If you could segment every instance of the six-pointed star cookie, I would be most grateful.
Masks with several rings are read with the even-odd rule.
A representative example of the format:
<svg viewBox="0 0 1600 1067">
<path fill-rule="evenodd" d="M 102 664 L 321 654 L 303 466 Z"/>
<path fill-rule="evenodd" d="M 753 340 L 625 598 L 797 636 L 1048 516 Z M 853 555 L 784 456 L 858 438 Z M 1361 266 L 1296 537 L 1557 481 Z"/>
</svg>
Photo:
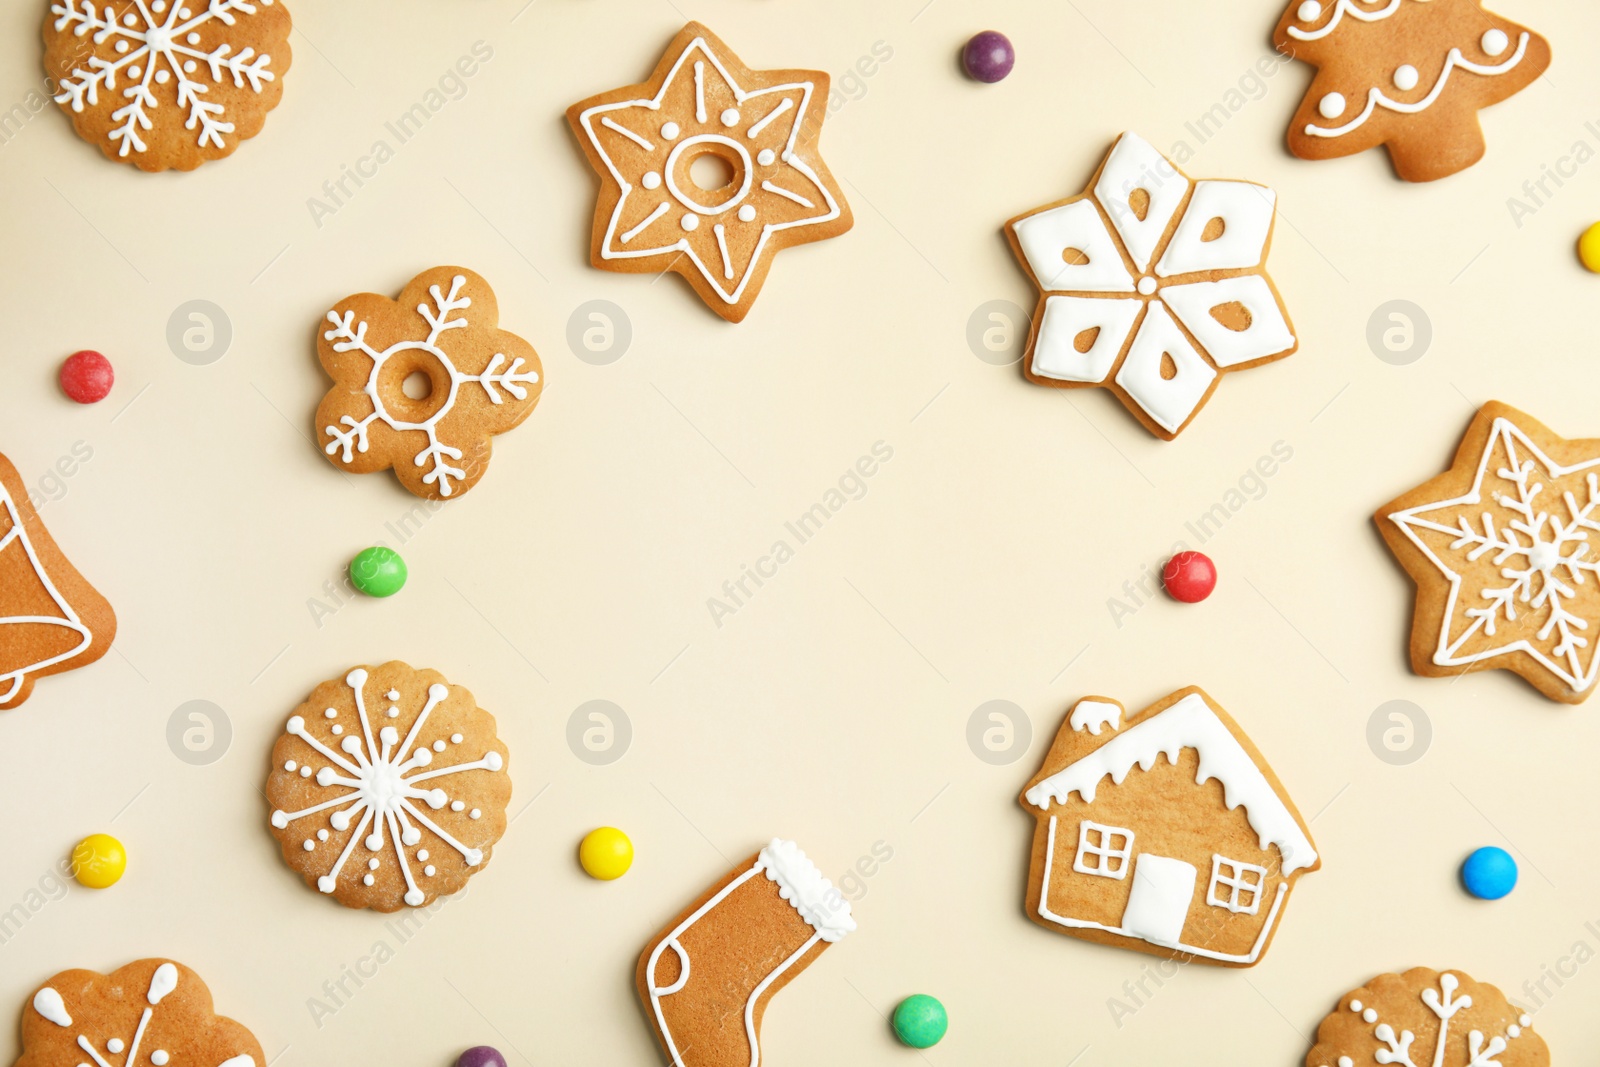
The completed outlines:
<svg viewBox="0 0 1600 1067">
<path fill-rule="evenodd" d="M 729 321 L 738 322 L 749 312 L 778 249 L 843 234 L 854 222 L 843 195 L 816 148 L 830 90 L 827 73 L 800 70 L 751 72 L 704 26 L 692 22 L 673 40 L 649 81 L 585 99 L 568 109 L 568 119 L 601 181 L 591 244 L 593 265 L 611 271 L 655 273 L 671 270 L 683 275 L 712 309 Z"/>
<path fill-rule="evenodd" d="M 1565 440 L 1522 412 L 1493 401 L 1482 408 L 1467 431 L 1450 470 L 1384 506 L 1375 517 L 1386 542 L 1418 586 L 1410 653 L 1416 673 L 1435 677 L 1498 667 L 1515 672 L 1553 700 L 1577 704 L 1588 697 L 1596 679 L 1596 642 L 1600 630 L 1600 553 L 1591 546 L 1590 533 L 1600 533 L 1600 440 Z"/>
<path fill-rule="evenodd" d="M 1266 187 L 1245 181 L 1191 180 L 1140 136 L 1127 132 L 1115 144 L 1085 192 L 1013 218 L 1004 227 L 1014 251 L 1042 292 L 1023 366 L 1027 379 L 1035 384 L 1066 388 L 1101 386 L 1111 389 L 1151 432 L 1169 441 L 1185 428 L 1225 374 L 1292 355 L 1298 345 L 1282 301 L 1263 269 L 1275 219 L 1275 193 Z"/>
</svg>

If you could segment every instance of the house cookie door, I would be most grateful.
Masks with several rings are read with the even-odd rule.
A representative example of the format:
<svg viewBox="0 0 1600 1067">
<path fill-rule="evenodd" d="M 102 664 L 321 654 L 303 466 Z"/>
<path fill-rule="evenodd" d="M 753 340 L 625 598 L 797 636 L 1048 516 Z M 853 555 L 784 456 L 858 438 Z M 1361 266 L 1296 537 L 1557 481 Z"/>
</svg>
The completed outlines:
<svg viewBox="0 0 1600 1067">
<path fill-rule="evenodd" d="M 1129 899 L 1122 920 L 1123 930 L 1128 934 L 1160 945 L 1179 945 L 1182 941 L 1182 932 L 1196 888 L 1198 871 L 1191 863 L 1151 854 L 1140 854 L 1136 859 Z"/>
</svg>

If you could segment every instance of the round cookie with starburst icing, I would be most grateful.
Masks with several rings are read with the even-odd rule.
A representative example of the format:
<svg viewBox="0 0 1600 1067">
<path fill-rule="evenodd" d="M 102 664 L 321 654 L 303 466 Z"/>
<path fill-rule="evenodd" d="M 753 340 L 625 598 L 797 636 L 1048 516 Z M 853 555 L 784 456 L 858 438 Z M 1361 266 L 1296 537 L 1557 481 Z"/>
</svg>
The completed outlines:
<svg viewBox="0 0 1600 1067">
<path fill-rule="evenodd" d="M 439 673 L 394 661 L 378 667 L 359 667 L 321 685 L 293 712 L 275 746 L 265 790 L 270 810 L 269 823 L 287 863 L 313 888 L 347 906 L 387 912 L 426 905 L 463 888 L 470 877 L 486 865 L 507 824 L 506 809 L 511 794 L 507 749 L 497 736 L 495 720 L 464 687 L 449 684 Z"/>
<path fill-rule="evenodd" d="M 189 170 L 232 154 L 243 140 L 256 136 L 282 97 L 283 78 L 291 63 L 291 18 L 281 0 L 51 0 L 43 26 L 46 86 L 73 122 L 76 132 L 112 160 L 131 163 L 142 171 Z"/>
</svg>

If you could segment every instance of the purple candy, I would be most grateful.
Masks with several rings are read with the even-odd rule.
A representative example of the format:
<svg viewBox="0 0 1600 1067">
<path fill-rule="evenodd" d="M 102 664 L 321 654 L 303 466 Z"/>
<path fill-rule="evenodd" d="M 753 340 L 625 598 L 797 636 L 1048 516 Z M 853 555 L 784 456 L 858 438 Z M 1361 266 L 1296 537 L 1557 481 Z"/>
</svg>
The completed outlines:
<svg viewBox="0 0 1600 1067">
<path fill-rule="evenodd" d="M 456 1067 L 507 1067 L 507 1062 L 500 1052 L 490 1046 L 478 1046 L 469 1049 L 462 1053 L 456 1062 Z"/>
<path fill-rule="evenodd" d="M 1015 60 L 1015 51 L 1008 37 L 996 31 L 988 30 L 979 33 L 968 41 L 963 51 L 963 64 L 967 73 L 976 80 L 988 83 L 998 82 L 1011 73 Z"/>
</svg>

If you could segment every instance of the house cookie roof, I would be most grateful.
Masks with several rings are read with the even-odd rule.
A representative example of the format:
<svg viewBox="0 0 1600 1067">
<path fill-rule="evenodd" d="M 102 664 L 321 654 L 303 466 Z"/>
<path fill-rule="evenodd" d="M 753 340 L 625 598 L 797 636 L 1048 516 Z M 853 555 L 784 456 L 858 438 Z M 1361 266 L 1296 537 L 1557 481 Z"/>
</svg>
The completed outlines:
<svg viewBox="0 0 1600 1067">
<path fill-rule="evenodd" d="M 1196 784 L 1215 778 L 1223 785 L 1225 806 L 1230 810 L 1243 806 L 1250 825 L 1260 838 L 1261 849 L 1277 845 L 1284 875 L 1315 865 L 1318 857 L 1305 832 L 1273 785 L 1201 694 L 1192 692 L 1169 707 L 1126 727 L 1114 738 L 1058 772 L 1037 783 L 1025 793 L 1025 801 L 1045 811 L 1051 803 L 1063 803 L 1076 791 L 1086 803 L 1093 803 L 1098 785 L 1107 775 L 1120 786 L 1135 764 L 1147 772 L 1161 755 L 1176 765 L 1183 748 L 1193 748 L 1200 756 Z"/>
</svg>

